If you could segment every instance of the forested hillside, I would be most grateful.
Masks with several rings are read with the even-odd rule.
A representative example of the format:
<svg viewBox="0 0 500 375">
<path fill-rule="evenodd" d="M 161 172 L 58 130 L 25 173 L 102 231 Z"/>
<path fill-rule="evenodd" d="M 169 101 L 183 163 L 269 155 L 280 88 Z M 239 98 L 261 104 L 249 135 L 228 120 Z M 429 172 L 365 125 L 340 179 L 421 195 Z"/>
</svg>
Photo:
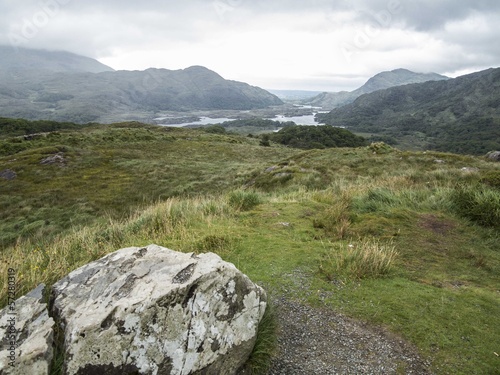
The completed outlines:
<svg viewBox="0 0 500 375">
<path fill-rule="evenodd" d="M 449 78 L 435 73 L 418 73 L 410 71 L 406 69 L 396 69 L 391 71 L 381 72 L 370 78 L 364 85 L 353 91 L 349 92 L 345 91 L 341 92 L 324 92 L 309 100 L 304 101 L 308 104 L 315 106 L 321 107 L 325 110 L 331 110 L 351 103 L 360 96 L 364 94 L 392 87 L 415 83 L 420 83 L 430 81 L 447 80 Z"/>
<path fill-rule="evenodd" d="M 500 68 L 491 69 L 445 81 L 429 82 L 395 87 L 360 96 L 354 103 L 334 110 L 327 114 L 318 115 L 320 120 L 330 125 L 347 127 L 351 131 L 382 136 L 390 142 L 404 148 L 415 149 L 430 149 L 449 152 L 474 154 L 480 155 L 492 150 L 500 149 Z"/>
</svg>

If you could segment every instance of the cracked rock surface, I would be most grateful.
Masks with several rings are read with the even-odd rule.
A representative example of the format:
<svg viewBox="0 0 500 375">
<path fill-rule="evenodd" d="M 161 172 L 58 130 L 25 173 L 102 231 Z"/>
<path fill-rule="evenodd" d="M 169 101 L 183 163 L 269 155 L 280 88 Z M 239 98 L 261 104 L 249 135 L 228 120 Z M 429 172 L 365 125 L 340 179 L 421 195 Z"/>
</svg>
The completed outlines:
<svg viewBox="0 0 500 375">
<path fill-rule="evenodd" d="M 195 373 L 214 374 L 234 374 L 244 363 L 252 351 L 258 326 L 266 307 L 266 293 L 228 262 L 222 261 L 220 257 L 211 253 L 199 255 L 180 253 L 155 245 L 142 248 L 133 247 L 120 250 L 76 270 L 54 285 L 52 291 L 52 312 L 64 333 L 65 373 L 70 374 L 162 374 L 183 375 Z"/>
</svg>

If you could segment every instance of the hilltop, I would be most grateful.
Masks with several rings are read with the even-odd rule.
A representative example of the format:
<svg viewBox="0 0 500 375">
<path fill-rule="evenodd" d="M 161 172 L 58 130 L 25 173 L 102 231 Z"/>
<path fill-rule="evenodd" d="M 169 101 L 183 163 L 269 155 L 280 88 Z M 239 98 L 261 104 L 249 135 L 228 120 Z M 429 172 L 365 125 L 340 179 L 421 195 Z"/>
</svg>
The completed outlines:
<svg viewBox="0 0 500 375">
<path fill-rule="evenodd" d="M 361 95 L 392 87 L 415 83 L 420 83 L 430 81 L 448 80 L 448 77 L 434 73 L 418 73 L 405 69 L 394 69 L 396 70 L 382 72 L 377 74 L 369 79 L 364 85 L 353 91 L 347 92 L 348 91 L 328 93 L 330 92 L 324 92 L 309 100 L 305 101 L 306 104 L 321 107 L 325 110 L 331 110 L 353 102 Z"/>
<path fill-rule="evenodd" d="M 342 126 L 358 133 L 375 135 L 389 143 L 411 149 L 427 149 L 480 155 L 492 150 L 500 149 L 500 68 L 493 68 L 452 79 L 400 86 L 382 90 L 361 96 L 353 103 L 318 116 L 325 123 L 336 126 Z"/>
<path fill-rule="evenodd" d="M 54 73 L 71 72 L 85 72 L 92 73 L 109 72 L 114 71 L 114 69 L 101 63 L 94 59 L 64 51 L 54 51 L 31 49 L 18 47 L 16 48 L 0 45 L 0 72 L 11 72 L 17 74 L 21 74 L 27 71 L 35 72 L 38 74 L 42 74 L 50 72 Z"/>
<path fill-rule="evenodd" d="M 316 316 L 331 317 L 332 312 L 363 321 L 358 325 L 388 334 L 396 342 L 408 342 L 435 374 L 492 374 L 498 367 L 498 351 L 500 256 L 498 249 L 500 200 L 500 164 L 478 157 L 435 152 L 406 152 L 378 143 L 356 148 L 294 149 L 271 142 L 265 147 L 257 137 L 210 133 L 202 129 L 169 128 L 135 123 L 78 126 L 64 123 L 42 133 L 26 136 L 2 135 L 0 184 L 2 251 L 0 255 L 0 272 L 7 274 L 8 267 L 16 270 L 19 296 L 44 281 L 48 286 L 72 270 L 121 247 L 155 244 L 186 252 L 214 252 L 232 263 L 267 290 L 271 298 L 318 307 Z M 257 353 L 262 356 L 258 372 L 263 374 L 272 353 L 273 330 L 265 332 Z M 293 309 L 277 319 L 278 323 L 301 324 Z M 411 369 L 405 361 L 393 365 L 402 374 Z M 288 367 L 299 368 L 303 358 L 295 357 Z M 300 348 L 302 338 L 293 338 L 289 345 Z M 305 351 L 312 361 L 318 359 L 315 352 Z M 7 277 L 0 284 L 5 296 Z M 356 340 L 354 334 L 338 340 Z M 358 347 L 367 348 L 370 337 Z"/>
</svg>

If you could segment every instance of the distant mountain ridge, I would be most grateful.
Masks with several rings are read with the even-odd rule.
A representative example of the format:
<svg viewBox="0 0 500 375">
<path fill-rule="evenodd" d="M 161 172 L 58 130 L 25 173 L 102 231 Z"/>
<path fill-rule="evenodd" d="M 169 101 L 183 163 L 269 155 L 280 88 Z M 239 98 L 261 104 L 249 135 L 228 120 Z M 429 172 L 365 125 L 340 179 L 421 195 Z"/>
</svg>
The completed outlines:
<svg viewBox="0 0 500 375">
<path fill-rule="evenodd" d="M 212 110 L 227 109 L 244 110 L 284 104 L 278 97 L 262 89 L 241 82 L 226 80 L 218 74 L 204 67 L 194 66 L 182 70 L 150 69 L 143 71 L 114 71 L 94 60 L 67 53 L 42 51 L 39 64 L 35 64 L 37 52 L 21 50 L 18 55 L 9 54 L 0 56 L 0 116 L 78 122 L 112 122 L 129 120 L 152 121 L 156 113 L 164 111 Z M 30 61 L 20 61 L 16 70 L 13 68 L 14 60 L 26 54 L 30 56 Z"/>
<path fill-rule="evenodd" d="M 320 94 L 305 104 L 321 107 L 326 110 L 330 110 L 351 103 L 361 95 L 388 88 L 403 85 L 431 81 L 448 80 L 448 77 L 434 73 L 418 73 L 405 69 L 394 69 L 396 70 L 382 72 L 377 74 L 369 79 L 364 85 L 354 91 L 348 92 L 347 91 L 330 93 L 326 92 Z"/>
<path fill-rule="evenodd" d="M 35 70 L 49 72 L 85 72 L 96 73 L 114 71 L 114 69 L 101 63 L 94 59 L 64 51 L 52 51 L 21 48 L 15 48 L 8 46 L 0 46 L 0 70 L 6 71 L 7 70 Z"/>
<path fill-rule="evenodd" d="M 320 91 L 298 90 L 282 90 L 268 89 L 268 91 L 278 97 L 282 100 L 287 101 L 301 101 L 312 98 L 322 93 Z"/>
<path fill-rule="evenodd" d="M 486 70 L 447 80 L 399 86 L 362 95 L 350 104 L 333 110 L 329 113 L 317 115 L 320 120 L 331 125 L 345 127 L 354 132 L 375 134 L 394 141 L 406 143 L 406 147 L 429 149 L 458 153 L 485 154 L 489 151 L 500 149 L 500 68 L 491 68 Z"/>
<path fill-rule="evenodd" d="M 402 68 L 390 71 L 382 72 L 369 79 L 363 86 L 353 92 L 361 94 L 369 93 L 383 89 L 402 85 L 432 81 L 448 80 L 450 78 L 436 73 L 418 73 Z"/>
</svg>

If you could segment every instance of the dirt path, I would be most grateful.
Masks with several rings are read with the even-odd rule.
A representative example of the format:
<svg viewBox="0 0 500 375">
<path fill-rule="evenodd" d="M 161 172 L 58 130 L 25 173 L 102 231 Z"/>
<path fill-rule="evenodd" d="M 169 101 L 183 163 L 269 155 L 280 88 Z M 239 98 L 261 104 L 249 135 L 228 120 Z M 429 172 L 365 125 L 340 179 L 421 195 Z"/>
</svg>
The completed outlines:
<svg viewBox="0 0 500 375">
<path fill-rule="evenodd" d="M 278 321 L 280 325 L 279 338 L 279 355 L 274 359 L 269 375 L 316 375 L 339 374 L 412 374 L 424 375 L 431 374 L 428 363 L 419 358 L 417 351 L 401 339 L 381 329 L 368 326 L 326 309 L 317 309 L 281 297 L 274 300 Z"/>
</svg>

